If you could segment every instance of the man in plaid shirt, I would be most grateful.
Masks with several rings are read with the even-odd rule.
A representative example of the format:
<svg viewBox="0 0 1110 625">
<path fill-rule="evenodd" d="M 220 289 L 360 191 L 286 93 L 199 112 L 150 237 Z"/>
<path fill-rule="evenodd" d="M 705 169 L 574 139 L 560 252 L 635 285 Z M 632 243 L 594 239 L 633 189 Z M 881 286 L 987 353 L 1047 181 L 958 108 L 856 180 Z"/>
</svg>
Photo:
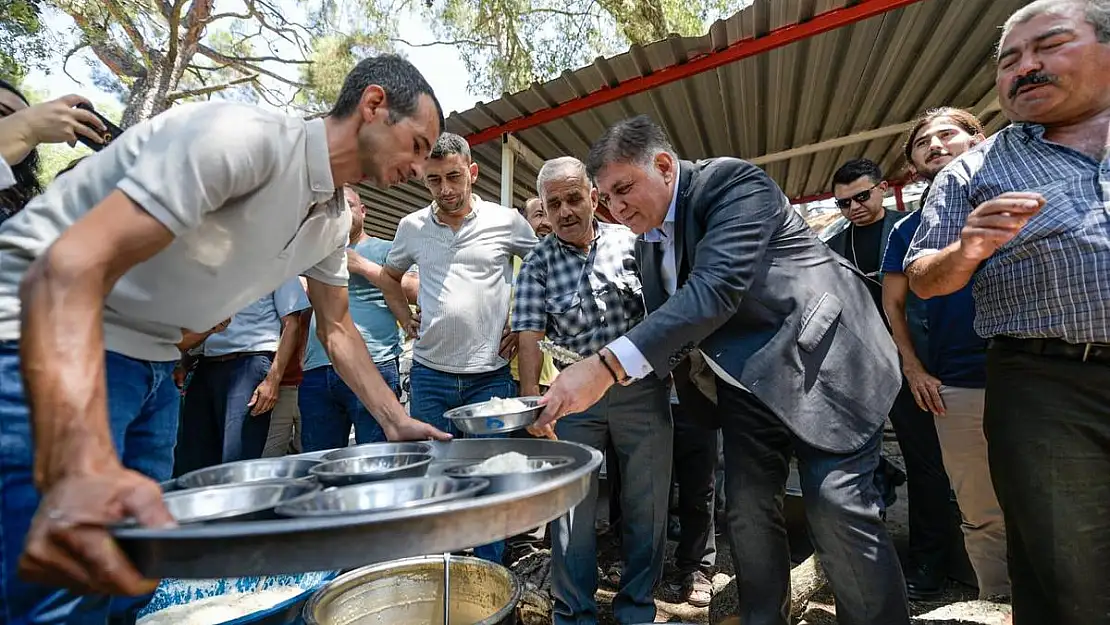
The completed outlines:
<svg viewBox="0 0 1110 625">
<path fill-rule="evenodd" d="M 643 320 L 645 309 L 634 254 L 635 233 L 623 226 L 600 223 L 595 217 L 599 194 L 589 180 L 584 164 L 569 156 L 546 162 L 538 175 L 537 191 L 556 235 L 544 238 L 525 259 L 518 278 L 511 330 L 520 333 L 519 344 L 521 395 L 539 395 L 539 378 L 542 356 L 538 343 L 543 337 L 582 356 L 590 356 Z M 668 384 L 653 375 L 629 386 L 614 385 L 604 397 L 584 412 L 567 416 L 555 425 L 557 437 L 604 450 L 610 439 L 617 452 L 621 479 L 623 573 L 613 607 L 619 623 L 652 622 L 656 613 L 652 593 L 662 571 L 672 455 L 672 431 Z M 594 597 L 597 587 L 595 518 L 596 484 L 582 503 L 552 525 L 554 621 L 557 625 L 598 621 Z"/>
</svg>

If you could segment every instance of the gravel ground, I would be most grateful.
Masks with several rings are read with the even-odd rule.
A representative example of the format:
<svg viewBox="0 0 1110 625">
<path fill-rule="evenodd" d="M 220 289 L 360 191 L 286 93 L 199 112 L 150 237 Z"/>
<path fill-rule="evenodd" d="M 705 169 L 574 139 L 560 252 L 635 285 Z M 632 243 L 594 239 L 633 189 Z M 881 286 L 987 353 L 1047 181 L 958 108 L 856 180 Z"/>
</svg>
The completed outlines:
<svg viewBox="0 0 1110 625">
<path fill-rule="evenodd" d="M 976 590 L 972 587 L 950 580 L 944 595 L 936 601 L 910 603 L 915 625 L 1000 625 L 1011 608 L 1007 605 L 978 601 Z M 667 595 L 664 584 L 656 591 L 656 602 L 659 614 L 656 622 L 665 622 L 697 624 L 708 623 L 708 608 L 698 608 L 679 602 L 677 597 Z M 887 526 L 899 550 L 903 554 L 908 535 L 906 493 L 904 485 L 898 489 L 898 501 L 888 512 Z M 833 625 L 837 623 L 831 593 L 826 589 L 811 601 L 799 625 Z M 718 552 L 717 561 L 719 572 L 714 578 L 714 588 L 723 587 L 733 573 L 727 538 L 719 533 L 717 539 Z M 599 537 L 599 566 L 606 570 L 619 560 L 619 552 L 610 535 L 606 533 Z M 603 583 L 597 595 L 601 616 L 599 622 L 603 625 L 616 625 L 610 609 L 615 589 Z M 897 464 L 902 460 L 896 443 L 888 441 L 884 447 L 885 454 Z M 669 541 L 667 562 L 669 570 L 675 543 Z M 606 505 L 599 505 L 599 511 L 607 510 Z"/>
</svg>

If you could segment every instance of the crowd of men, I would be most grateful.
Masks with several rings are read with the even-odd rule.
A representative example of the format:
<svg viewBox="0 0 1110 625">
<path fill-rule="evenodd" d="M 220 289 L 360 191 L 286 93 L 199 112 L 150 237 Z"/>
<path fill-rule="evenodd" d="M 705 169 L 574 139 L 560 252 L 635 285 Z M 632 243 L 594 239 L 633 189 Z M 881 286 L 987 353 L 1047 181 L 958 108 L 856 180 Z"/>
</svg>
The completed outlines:
<svg viewBox="0 0 1110 625">
<path fill-rule="evenodd" d="M 101 139 L 102 124 L 72 96 L 31 108 L 12 86 L 0 83 L 0 199 L 8 217 L 0 229 L 0 613 L 6 623 L 101 623 L 135 613 L 155 583 L 141 578 L 107 534 L 107 526 L 129 517 L 149 526 L 173 525 L 156 482 L 222 462 L 328 449 L 356 442 L 462 437 L 443 416 L 452 408 L 500 397 L 543 395 L 544 413 L 528 432 L 605 449 L 613 461 L 621 550 L 613 612 L 621 624 L 653 621 L 672 506 L 680 518 L 673 584 L 683 600 L 707 606 L 715 554 L 714 499 L 718 439 L 723 443 L 725 519 L 739 594 L 739 620 L 746 625 L 784 625 L 790 621 L 789 555 L 781 495 L 796 461 L 810 536 L 835 596 L 838 622 L 863 625 L 909 625 L 909 600 L 934 599 L 947 583 L 952 530 L 959 525 L 981 598 L 1011 600 L 1017 625 L 1110 623 L 1110 223 L 1110 1 L 1036 0 L 1004 24 L 998 45 L 997 92 L 1009 125 L 988 138 L 972 113 L 945 105 L 922 114 L 905 137 L 905 160 L 928 186 L 920 212 L 885 209 L 886 179 L 878 164 L 862 158 L 842 164 L 829 185 L 846 222 L 825 244 L 762 169 L 739 159 L 682 160 L 661 128 L 644 115 L 619 122 L 597 138 L 584 162 L 568 155 L 545 162 L 536 180 L 536 197 L 514 211 L 474 194 L 479 169 L 464 138 L 447 132 L 433 89 L 413 66 L 395 55 L 364 59 L 350 72 L 329 115 L 310 121 L 238 103 L 185 104 L 138 124 L 40 190 L 28 178 L 36 143 Z M 597 479 L 583 502 L 549 526 L 555 623 L 597 623 Z M 392 243 L 366 235 L 357 183 L 384 187 L 416 178 L 428 188 L 432 203 L 402 219 Z M 880 449 L 889 419 L 905 459 L 910 515 L 909 556 L 901 563 L 886 529 Z M 401 405 L 398 358 L 405 340 L 414 340 L 410 405 Z M 506 544 L 476 546 L 475 555 L 501 562 Z M 549 357 L 546 341 L 579 356 L 573 365 Z M 599 217 L 602 203 L 618 224 Z"/>
</svg>

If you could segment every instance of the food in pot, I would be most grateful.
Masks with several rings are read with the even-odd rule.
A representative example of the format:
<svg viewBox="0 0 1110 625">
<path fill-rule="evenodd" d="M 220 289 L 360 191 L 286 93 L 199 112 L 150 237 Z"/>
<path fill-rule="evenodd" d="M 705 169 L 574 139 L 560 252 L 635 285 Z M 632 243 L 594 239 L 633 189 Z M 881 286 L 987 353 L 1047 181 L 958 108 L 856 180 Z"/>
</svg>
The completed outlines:
<svg viewBox="0 0 1110 625">
<path fill-rule="evenodd" d="M 279 586 L 274 588 L 248 593 L 237 592 L 214 596 L 160 610 L 137 620 L 137 625 L 216 625 L 244 617 L 270 608 L 304 593 L 304 589 L 297 586 Z"/>
</svg>

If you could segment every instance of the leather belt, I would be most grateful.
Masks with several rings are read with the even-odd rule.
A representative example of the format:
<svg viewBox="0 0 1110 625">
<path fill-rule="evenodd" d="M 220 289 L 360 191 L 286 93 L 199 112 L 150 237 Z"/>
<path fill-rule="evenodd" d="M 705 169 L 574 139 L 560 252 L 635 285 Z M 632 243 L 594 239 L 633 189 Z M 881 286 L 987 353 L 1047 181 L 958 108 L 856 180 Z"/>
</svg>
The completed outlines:
<svg viewBox="0 0 1110 625">
<path fill-rule="evenodd" d="M 275 352 L 265 351 L 252 351 L 250 352 L 238 352 L 215 356 L 204 356 L 199 360 L 202 362 L 225 362 L 247 357 L 263 355 L 273 358 Z"/>
<path fill-rule="evenodd" d="M 998 348 L 1044 356 L 1104 364 L 1110 364 L 1110 343 L 1086 343 L 1076 344 L 1053 338 L 1020 338 L 1005 336 L 998 336 L 991 339 L 988 344 L 991 348 Z"/>
</svg>

